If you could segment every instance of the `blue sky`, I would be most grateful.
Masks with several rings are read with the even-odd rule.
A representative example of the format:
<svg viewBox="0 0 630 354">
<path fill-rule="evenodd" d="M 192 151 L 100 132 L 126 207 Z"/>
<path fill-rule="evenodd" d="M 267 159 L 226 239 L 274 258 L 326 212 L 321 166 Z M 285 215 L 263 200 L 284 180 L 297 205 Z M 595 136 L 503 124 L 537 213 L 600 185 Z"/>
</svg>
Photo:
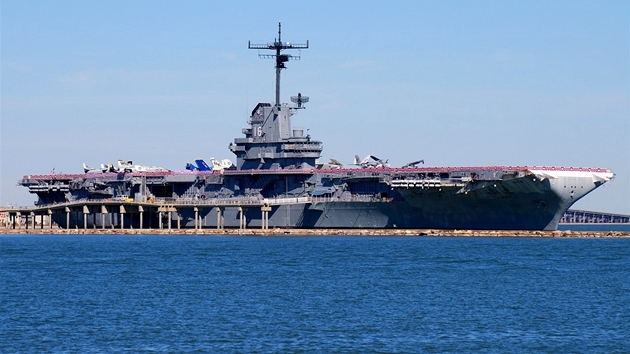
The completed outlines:
<svg viewBox="0 0 630 354">
<path fill-rule="evenodd" d="M 452 1 L 253 2 L 169 1 L 4 1 L 0 4 L 1 38 L 0 203 L 32 204 L 35 197 L 16 184 L 23 174 L 46 174 L 54 167 L 58 173 L 80 173 L 83 161 L 92 166 L 120 159 L 181 170 L 193 158 L 235 159 L 226 146 L 239 136 L 255 103 L 274 101 L 274 61 L 258 59 L 256 50 L 247 50 L 247 42 L 264 43 L 275 40 L 278 20 L 283 24 L 283 40 L 299 43 L 309 40 L 310 48 L 301 52 L 302 60 L 289 62 L 282 78 L 282 101 L 299 92 L 311 97 L 307 108 L 294 117 L 293 125 L 308 129 L 313 138 L 324 142 L 323 161 L 332 157 L 349 164 L 354 155 L 374 154 L 396 165 L 423 158 L 429 166 L 535 165 L 605 167 L 613 169 L 617 179 L 578 202 L 573 208 L 630 214 L 629 11 L 628 1 Z"/>
</svg>

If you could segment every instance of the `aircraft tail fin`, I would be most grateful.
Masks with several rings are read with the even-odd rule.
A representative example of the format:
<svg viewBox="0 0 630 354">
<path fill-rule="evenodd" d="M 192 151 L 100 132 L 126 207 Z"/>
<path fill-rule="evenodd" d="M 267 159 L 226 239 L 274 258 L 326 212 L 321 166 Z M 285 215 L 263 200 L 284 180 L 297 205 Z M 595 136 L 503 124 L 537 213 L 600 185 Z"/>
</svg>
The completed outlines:
<svg viewBox="0 0 630 354">
<path fill-rule="evenodd" d="M 202 159 L 195 160 L 198 170 L 201 171 L 210 171 L 213 169 L 208 166 L 208 164 Z"/>
</svg>

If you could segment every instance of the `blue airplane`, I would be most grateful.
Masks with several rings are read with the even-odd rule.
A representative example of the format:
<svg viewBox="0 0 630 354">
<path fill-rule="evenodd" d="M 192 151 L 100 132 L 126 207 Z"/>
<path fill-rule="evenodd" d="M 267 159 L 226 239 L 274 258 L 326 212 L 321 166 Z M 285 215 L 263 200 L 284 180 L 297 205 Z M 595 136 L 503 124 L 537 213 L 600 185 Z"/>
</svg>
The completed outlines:
<svg viewBox="0 0 630 354">
<path fill-rule="evenodd" d="M 202 159 L 196 159 L 194 164 L 193 164 L 189 162 L 186 164 L 186 169 L 192 171 L 198 170 L 199 171 L 212 171 L 212 167 L 211 169 L 206 162 Z"/>
</svg>

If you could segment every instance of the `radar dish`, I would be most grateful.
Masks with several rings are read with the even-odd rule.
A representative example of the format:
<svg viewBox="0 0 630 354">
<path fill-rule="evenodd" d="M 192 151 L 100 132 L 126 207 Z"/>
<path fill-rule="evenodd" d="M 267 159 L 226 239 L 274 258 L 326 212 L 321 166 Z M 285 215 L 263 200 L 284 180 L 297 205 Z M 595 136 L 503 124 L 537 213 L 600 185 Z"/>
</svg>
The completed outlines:
<svg viewBox="0 0 630 354">
<path fill-rule="evenodd" d="M 291 100 L 293 103 L 297 103 L 297 107 L 300 108 L 301 108 L 303 103 L 305 103 L 309 102 L 309 97 L 307 96 L 302 96 L 299 92 L 297 96 L 291 96 Z"/>
<path fill-rule="evenodd" d="M 309 97 L 307 96 L 297 97 L 299 96 L 291 96 L 291 101 L 295 103 L 305 103 L 309 102 Z"/>
</svg>

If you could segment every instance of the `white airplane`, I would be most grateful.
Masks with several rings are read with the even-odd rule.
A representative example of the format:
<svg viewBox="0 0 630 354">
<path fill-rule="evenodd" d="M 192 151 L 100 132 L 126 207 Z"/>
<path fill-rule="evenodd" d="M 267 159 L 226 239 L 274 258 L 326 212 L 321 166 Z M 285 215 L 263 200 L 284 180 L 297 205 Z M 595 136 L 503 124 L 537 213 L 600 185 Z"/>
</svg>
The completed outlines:
<svg viewBox="0 0 630 354">
<path fill-rule="evenodd" d="M 343 167 L 343 164 L 341 163 L 337 160 L 331 157 L 330 162 L 326 163 L 316 163 L 316 168 L 319 169 L 339 169 Z"/>
<path fill-rule="evenodd" d="M 101 164 L 101 170 L 102 170 L 107 173 L 115 173 L 119 172 L 117 167 L 114 166 L 112 162 L 109 162 L 107 165 L 102 163 Z"/>
<path fill-rule="evenodd" d="M 101 168 L 100 169 L 96 168 L 93 168 L 89 166 L 85 163 L 83 163 L 83 168 L 85 173 L 103 173 L 107 171 L 103 169 L 103 164 L 101 164 Z"/>
<path fill-rule="evenodd" d="M 383 160 L 373 155 L 370 155 L 366 156 L 362 161 L 358 155 L 355 155 L 354 161 L 354 165 L 356 165 L 360 166 L 364 168 L 381 168 L 385 167 L 386 168 L 391 166 L 388 164 L 388 160 Z"/>
<path fill-rule="evenodd" d="M 211 162 L 212 170 L 221 170 L 232 169 L 233 165 L 233 163 L 228 159 L 224 159 L 220 161 L 216 160 L 215 158 L 211 157 L 210 162 Z"/>
<path fill-rule="evenodd" d="M 131 172 L 129 173 L 138 172 L 169 172 L 171 171 L 163 167 L 153 166 L 133 165 L 132 161 L 126 161 L 118 159 L 118 172 Z"/>
</svg>

